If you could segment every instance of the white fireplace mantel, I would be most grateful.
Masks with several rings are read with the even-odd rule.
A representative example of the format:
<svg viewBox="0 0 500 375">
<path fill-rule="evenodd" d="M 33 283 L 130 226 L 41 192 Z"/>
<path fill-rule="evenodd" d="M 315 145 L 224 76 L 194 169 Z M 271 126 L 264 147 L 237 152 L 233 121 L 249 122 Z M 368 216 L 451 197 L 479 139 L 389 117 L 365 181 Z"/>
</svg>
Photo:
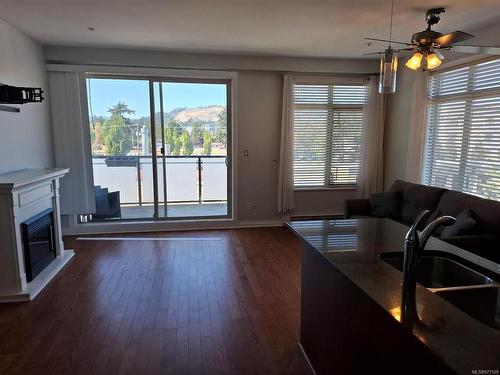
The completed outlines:
<svg viewBox="0 0 500 375">
<path fill-rule="evenodd" d="M 15 302 L 32 300 L 64 266 L 74 254 L 73 250 L 65 250 L 62 238 L 60 219 L 59 188 L 59 179 L 69 172 L 69 169 L 53 168 L 44 168 L 42 169 L 25 169 L 0 175 L 0 302 Z M 24 254 L 21 230 L 21 223 L 49 208 L 53 210 L 56 258 L 40 273 L 31 282 L 27 282 L 24 263 Z"/>
</svg>

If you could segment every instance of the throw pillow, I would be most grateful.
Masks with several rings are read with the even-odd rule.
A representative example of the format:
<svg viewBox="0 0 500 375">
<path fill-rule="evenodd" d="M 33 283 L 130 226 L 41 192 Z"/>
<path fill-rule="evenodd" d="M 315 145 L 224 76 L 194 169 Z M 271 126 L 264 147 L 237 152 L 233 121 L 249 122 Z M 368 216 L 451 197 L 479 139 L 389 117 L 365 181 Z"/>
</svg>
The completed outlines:
<svg viewBox="0 0 500 375">
<path fill-rule="evenodd" d="M 377 217 L 385 217 L 395 219 L 399 219 L 400 215 L 401 199 L 401 191 L 388 191 L 390 192 L 377 193 L 371 194 L 369 199 L 370 203 L 371 211 L 371 215 Z"/>
<path fill-rule="evenodd" d="M 471 234 L 473 230 L 477 223 L 475 215 L 471 210 L 468 209 L 463 211 L 458 215 L 457 215 L 455 223 L 453 225 L 445 227 L 444 228 L 441 234 L 441 237 L 449 237 L 466 235 Z"/>
</svg>

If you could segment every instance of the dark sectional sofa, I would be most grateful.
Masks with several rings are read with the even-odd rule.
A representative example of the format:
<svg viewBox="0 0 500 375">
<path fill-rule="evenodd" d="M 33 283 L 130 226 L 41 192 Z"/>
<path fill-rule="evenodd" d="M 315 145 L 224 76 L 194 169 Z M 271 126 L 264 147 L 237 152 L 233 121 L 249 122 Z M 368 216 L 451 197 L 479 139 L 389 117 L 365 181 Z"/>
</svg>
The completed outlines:
<svg viewBox="0 0 500 375">
<path fill-rule="evenodd" d="M 426 222 L 430 222 L 440 215 L 450 215 L 456 217 L 460 215 L 469 219 L 469 223 L 459 230 L 446 230 L 442 227 L 436 230 L 435 235 L 447 242 L 469 251 L 486 257 L 493 260 L 500 260 L 500 202 L 481 198 L 468 194 L 451 190 L 423 185 L 398 180 L 393 183 L 388 192 L 380 194 L 374 194 L 368 199 L 356 199 L 346 200 L 344 214 L 345 218 L 366 217 L 366 216 L 385 217 L 392 219 L 407 225 L 411 225 L 419 212 L 424 209 L 428 209 L 432 212 Z M 458 232 L 450 236 L 447 232 Z"/>
</svg>

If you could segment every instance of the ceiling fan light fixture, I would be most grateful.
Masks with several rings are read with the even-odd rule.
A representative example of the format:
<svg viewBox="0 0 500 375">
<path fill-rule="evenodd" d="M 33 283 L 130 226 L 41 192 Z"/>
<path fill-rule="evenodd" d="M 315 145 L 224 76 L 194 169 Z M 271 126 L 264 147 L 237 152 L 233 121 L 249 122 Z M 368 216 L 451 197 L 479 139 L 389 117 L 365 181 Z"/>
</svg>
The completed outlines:
<svg viewBox="0 0 500 375">
<path fill-rule="evenodd" d="M 423 54 L 420 52 L 415 52 L 411 58 L 406 61 L 405 66 L 413 70 L 418 70 L 416 69 L 420 68 L 423 57 Z"/>
<path fill-rule="evenodd" d="M 438 67 L 440 64 L 441 66 L 442 61 L 444 58 L 442 54 L 438 51 L 434 51 L 426 56 L 427 68 L 431 70 Z"/>
</svg>

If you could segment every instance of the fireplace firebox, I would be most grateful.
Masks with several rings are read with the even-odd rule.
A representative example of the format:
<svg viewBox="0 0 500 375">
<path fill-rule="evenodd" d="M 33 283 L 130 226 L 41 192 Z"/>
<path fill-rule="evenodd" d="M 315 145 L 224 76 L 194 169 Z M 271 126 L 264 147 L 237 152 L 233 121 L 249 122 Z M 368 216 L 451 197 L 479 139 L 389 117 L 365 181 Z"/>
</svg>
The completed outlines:
<svg viewBox="0 0 500 375">
<path fill-rule="evenodd" d="M 31 281 L 56 258 L 56 252 L 54 240 L 54 221 L 52 209 L 48 209 L 21 223 L 21 228 L 23 241 L 25 268 L 27 282 Z"/>
</svg>

